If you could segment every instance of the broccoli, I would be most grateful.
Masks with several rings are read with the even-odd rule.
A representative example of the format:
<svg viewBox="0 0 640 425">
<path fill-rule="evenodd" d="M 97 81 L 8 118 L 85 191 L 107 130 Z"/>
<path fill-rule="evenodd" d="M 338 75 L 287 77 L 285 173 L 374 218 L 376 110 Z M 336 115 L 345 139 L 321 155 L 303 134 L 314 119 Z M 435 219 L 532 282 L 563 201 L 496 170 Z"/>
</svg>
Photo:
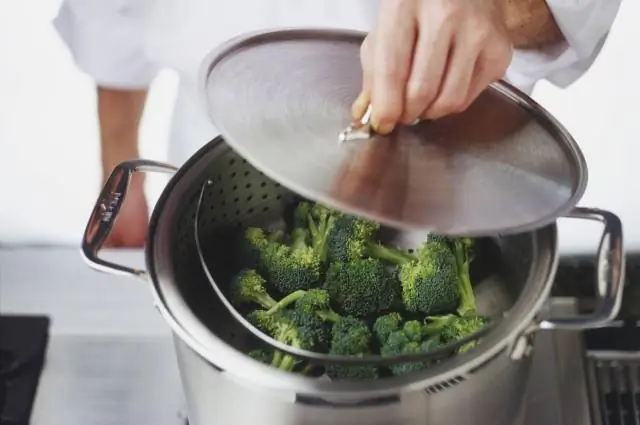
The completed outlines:
<svg viewBox="0 0 640 425">
<path fill-rule="evenodd" d="M 304 291 L 296 291 L 289 294 L 279 301 L 274 300 L 268 293 L 266 287 L 266 282 L 254 269 L 244 269 L 231 281 L 231 300 L 236 305 L 240 305 L 246 303 L 254 303 L 270 311 L 271 313 L 283 308 L 294 302 L 299 298 L 304 295 Z"/>
<path fill-rule="evenodd" d="M 392 332 L 399 330 L 403 320 L 400 314 L 395 312 L 378 317 L 375 321 L 373 326 L 373 330 L 376 337 L 381 344 L 384 343 Z"/>
<path fill-rule="evenodd" d="M 292 233 L 291 246 L 268 241 L 262 251 L 261 264 L 267 279 L 274 288 L 282 294 L 288 294 L 298 290 L 304 290 L 319 286 L 321 277 L 321 265 L 320 260 L 313 249 L 305 243 L 306 233 L 303 229 L 298 229 Z"/>
<path fill-rule="evenodd" d="M 381 261 L 370 258 L 354 260 L 346 263 L 338 262 L 332 264 L 327 271 L 325 282 L 325 286 L 336 305 L 338 312 L 345 315 L 360 317 L 365 317 L 378 312 L 384 311 L 401 304 L 400 285 L 395 281 Z"/>
<path fill-rule="evenodd" d="M 466 238 L 449 238 L 441 236 L 432 236 L 432 242 L 449 246 L 454 254 L 458 289 L 460 300 L 457 310 L 458 316 L 451 315 L 433 319 L 428 326 L 441 330 L 441 338 L 444 343 L 450 343 L 473 334 L 490 322 L 489 318 L 479 315 L 476 310 L 476 303 L 474 291 L 470 280 L 469 267 L 472 257 L 473 240 Z M 474 347 L 478 341 L 472 341 L 459 348 L 457 352 L 465 352 Z"/>
<path fill-rule="evenodd" d="M 328 250 L 328 238 L 332 231 L 336 219 L 341 213 L 334 212 L 319 204 L 316 204 L 311 207 L 309 204 L 301 204 L 296 211 L 298 217 L 305 213 L 307 214 L 307 225 L 310 233 L 311 245 L 323 263 L 327 262 Z"/>
<path fill-rule="evenodd" d="M 372 336 L 371 332 L 364 321 L 351 317 L 343 317 L 334 324 L 332 331 L 330 354 L 339 355 L 363 356 L 372 352 L 370 348 Z M 347 365 L 334 364 L 327 367 L 327 375 L 333 380 L 361 380 L 376 379 L 378 376 L 378 369 L 372 365 L 353 366 Z"/>
<path fill-rule="evenodd" d="M 255 303 L 266 309 L 270 309 L 278 303 L 268 294 L 266 287 L 266 282 L 254 269 L 244 269 L 231 281 L 231 299 L 233 303 L 237 305 L 245 303 Z"/>
<path fill-rule="evenodd" d="M 293 222 L 294 228 L 309 228 L 310 215 L 312 211 L 313 205 L 309 202 L 303 201 L 298 203 L 294 210 L 293 218 Z"/>
<path fill-rule="evenodd" d="M 278 312 L 271 314 L 262 310 L 258 310 L 248 314 L 247 319 L 260 330 L 278 341 L 296 348 L 309 350 L 313 350 L 318 341 L 314 339 L 317 334 L 309 328 L 299 325 L 303 322 L 298 316 L 289 314 L 284 312 Z M 272 359 L 271 365 L 285 371 L 291 371 L 296 365 L 297 361 L 293 356 L 276 351 Z"/>
<path fill-rule="evenodd" d="M 313 351 L 324 352 L 328 350 L 330 339 L 330 328 L 320 316 L 311 312 L 302 311 L 297 309 L 285 310 L 281 311 L 281 315 L 293 323 L 304 340 L 310 342 L 306 348 Z"/>
<path fill-rule="evenodd" d="M 457 284 L 457 271 L 454 253 L 447 243 L 429 239 L 420 246 L 415 254 L 407 254 L 401 257 L 397 256 L 392 262 L 398 266 L 398 276 L 402 289 L 402 300 L 407 311 L 414 313 L 422 313 L 428 316 L 451 312 L 455 310 L 458 305 L 460 298 L 459 288 Z"/>
<path fill-rule="evenodd" d="M 387 330 L 391 330 L 393 325 L 396 324 L 395 329 L 388 333 L 388 337 L 384 338 L 384 332 L 378 334 L 381 342 L 381 346 L 380 351 L 382 356 L 393 356 L 425 352 L 432 350 L 441 344 L 441 340 L 439 335 L 431 336 L 424 330 L 424 326 L 419 322 L 414 320 L 408 321 L 400 328 L 399 323 L 395 323 L 395 318 L 392 317 L 376 323 L 378 327 Z M 431 359 L 423 361 L 397 364 L 390 366 L 391 372 L 396 376 L 422 370 L 434 364 L 436 360 Z"/>
<path fill-rule="evenodd" d="M 410 259 L 410 255 L 399 250 L 383 246 L 374 240 L 374 236 L 380 227 L 379 224 L 357 217 L 343 214 L 335 215 L 334 223 L 331 230 L 328 235 L 327 244 L 327 250 L 328 259 L 332 262 L 348 262 L 366 257 L 389 261 L 395 263 Z"/>
<path fill-rule="evenodd" d="M 330 297 L 328 292 L 323 289 L 312 289 L 305 292 L 305 294 L 295 302 L 294 309 L 307 313 L 315 314 L 323 320 L 330 322 L 336 322 L 342 318 L 334 311 L 332 309 L 330 305 Z"/>
<path fill-rule="evenodd" d="M 470 314 L 466 314 L 466 315 L 455 318 L 452 323 L 444 328 L 441 335 L 442 341 L 445 343 L 450 343 L 471 335 L 479 330 L 489 323 L 489 319 L 483 316 Z M 458 350 L 459 354 L 465 352 L 476 346 L 479 341 L 475 340 L 461 346 Z"/>
</svg>

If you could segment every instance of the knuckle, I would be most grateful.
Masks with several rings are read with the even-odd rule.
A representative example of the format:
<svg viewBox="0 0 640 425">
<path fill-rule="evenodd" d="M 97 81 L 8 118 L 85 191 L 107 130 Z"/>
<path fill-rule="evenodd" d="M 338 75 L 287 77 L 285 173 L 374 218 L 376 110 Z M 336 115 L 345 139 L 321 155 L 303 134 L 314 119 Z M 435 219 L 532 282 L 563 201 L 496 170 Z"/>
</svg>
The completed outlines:
<svg viewBox="0 0 640 425">
<path fill-rule="evenodd" d="M 432 108 L 433 114 L 439 117 L 456 113 L 462 112 L 465 108 L 465 99 L 455 98 L 443 98 L 435 103 Z"/>
<path fill-rule="evenodd" d="M 402 111 L 399 105 L 391 104 L 386 104 L 381 107 L 376 108 L 375 114 L 377 119 L 380 123 L 395 123 L 398 119 Z"/>
<path fill-rule="evenodd" d="M 435 93 L 433 89 L 434 85 L 423 82 L 418 83 L 410 84 L 408 88 L 406 96 L 407 102 L 412 105 L 423 104 L 427 102 L 432 99 Z"/>
</svg>

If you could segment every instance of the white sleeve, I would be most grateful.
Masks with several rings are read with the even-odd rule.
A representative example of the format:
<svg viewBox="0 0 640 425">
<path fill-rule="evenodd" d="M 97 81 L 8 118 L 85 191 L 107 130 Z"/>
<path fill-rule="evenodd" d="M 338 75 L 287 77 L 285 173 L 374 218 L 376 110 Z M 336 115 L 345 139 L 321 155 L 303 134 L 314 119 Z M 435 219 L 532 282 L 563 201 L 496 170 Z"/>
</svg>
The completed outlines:
<svg viewBox="0 0 640 425">
<path fill-rule="evenodd" d="M 516 86 L 532 86 L 538 81 L 544 79 L 559 87 L 567 87 L 583 75 L 591 66 L 600 52 L 621 5 L 621 0 L 547 0 L 548 5 L 556 21 L 566 40 L 562 45 L 554 46 L 542 51 L 515 51 L 511 65 L 506 74 L 506 79 Z"/>
<path fill-rule="evenodd" d="M 148 87 L 159 69 L 146 57 L 144 45 L 144 28 L 141 17 L 133 9 L 137 0 L 63 0 L 61 8 L 53 23 L 55 28 L 69 49 L 78 67 L 85 73 L 95 80 L 96 84 L 105 87 L 124 89 L 140 89 Z"/>
</svg>

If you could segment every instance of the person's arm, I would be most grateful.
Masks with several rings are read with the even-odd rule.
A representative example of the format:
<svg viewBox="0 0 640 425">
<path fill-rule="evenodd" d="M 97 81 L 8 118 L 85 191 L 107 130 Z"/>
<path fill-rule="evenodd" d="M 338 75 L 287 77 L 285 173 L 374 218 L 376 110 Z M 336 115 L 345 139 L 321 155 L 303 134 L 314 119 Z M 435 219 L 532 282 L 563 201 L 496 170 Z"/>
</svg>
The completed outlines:
<svg viewBox="0 0 640 425">
<path fill-rule="evenodd" d="M 565 41 L 564 35 L 558 26 L 554 16 L 546 0 L 505 0 L 504 9 L 505 23 L 509 36 L 514 48 L 526 50 L 539 49 L 542 47 L 561 43 Z"/>
<path fill-rule="evenodd" d="M 507 24 L 510 34 L 514 41 L 515 49 L 510 67 L 506 75 L 506 80 L 527 91 L 531 90 L 537 81 L 546 80 L 558 87 L 564 88 L 575 82 L 591 67 L 598 56 L 607 38 L 621 5 L 621 0 L 545 0 L 510 0 L 509 7 L 511 11 L 508 15 Z"/>
<path fill-rule="evenodd" d="M 106 87 L 97 87 L 97 94 L 98 114 L 100 130 L 101 156 L 103 179 L 107 178 L 112 169 L 121 162 L 128 159 L 134 159 L 139 157 L 138 140 L 139 126 L 144 108 L 147 93 L 145 89 L 135 90 L 114 89 Z"/>
<path fill-rule="evenodd" d="M 53 24 L 67 46 L 76 64 L 80 70 L 95 82 L 97 89 L 97 107 L 100 135 L 99 139 L 103 182 L 107 179 L 115 166 L 124 161 L 139 158 L 138 141 L 139 126 L 145 103 L 147 90 L 156 74 L 158 68 L 147 59 L 144 44 L 144 29 L 141 17 L 144 11 L 135 9 L 144 6 L 147 2 L 125 1 L 114 2 L 101 0 L 64 0 Z M 136 173 L 129 188 L 126 200 L 118 216 L 118 220 L 105 246 L 128 247 L 141 247 L 145 240 L 148 212 L 144 191 L 144 179 L 141 173 Z"/>
</svg>

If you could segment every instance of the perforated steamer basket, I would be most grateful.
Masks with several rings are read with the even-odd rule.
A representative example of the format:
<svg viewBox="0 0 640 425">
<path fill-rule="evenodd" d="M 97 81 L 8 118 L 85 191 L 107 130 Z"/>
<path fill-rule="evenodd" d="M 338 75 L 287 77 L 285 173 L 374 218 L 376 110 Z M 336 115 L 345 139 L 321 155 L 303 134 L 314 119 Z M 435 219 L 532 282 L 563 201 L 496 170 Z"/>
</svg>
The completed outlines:
<svg viewBox="0 0 640 425">
<path fill-rule="evenodd" d="M 99 270 L 138 277 L 150 282 L 155 305 L 173 331 L 179 367 L 188 404 L 190 421 L 197 425 L 216 423 L 331 424 L 424 424 L 453 425 L 482 423 L 483 417 L 495 424 L 513 424 L 529 369 L 528 355 L 535 332 L 544 329 L 582 329 L 602 326 L 614 318 L 620 306 L 624 267 L 621 224 L 614 214 L 596 209 L 577 208 L 571 212 L 570 217 L 598 220 L 604 224 L 602 242 L 598 250 L 597 302 L 595 311 L 582 317 L 542 319 L 541 312 L 553 282 L 557 260 L 555 223 L 531 232 L 479 240 L 480 251 L 473 267 L 477 279 L 487 278 L 476 287 L 479 308 L 486 312 L 504 311 L 506 316 L 473 351 L 456 356 L 420 373 L 365 382 L 336 382 L 282 372 L 257 362 L 243 353 L 260 342 L 236 322 L 212 289 L 199 262 L 194 235 L 195 209 L 204 184 L 205 188 L 198 231 L 213 279 L 224 289 L 234 272 L 234 262 L 230 255 L 236 235 L 245 226 L 282 226 L 282 217 L 297 195 L 264 176 L 218 138 L 204 147 L 179 169 L 152 161 L 131 161 L 116 167 L 100 196 L 89 220 L 82 243 L 82 253 L 89 265 Z M 125 199 L 128 184 L 133 172 L 159 171 L 175 173 L 161 195 L 153 211 L 146 243 L 146 270 L 138 270 L 103 259 L 99 253 Z M 385 229 L 386 239 L 411 250 L 424 236 Z"/>
</svg>

